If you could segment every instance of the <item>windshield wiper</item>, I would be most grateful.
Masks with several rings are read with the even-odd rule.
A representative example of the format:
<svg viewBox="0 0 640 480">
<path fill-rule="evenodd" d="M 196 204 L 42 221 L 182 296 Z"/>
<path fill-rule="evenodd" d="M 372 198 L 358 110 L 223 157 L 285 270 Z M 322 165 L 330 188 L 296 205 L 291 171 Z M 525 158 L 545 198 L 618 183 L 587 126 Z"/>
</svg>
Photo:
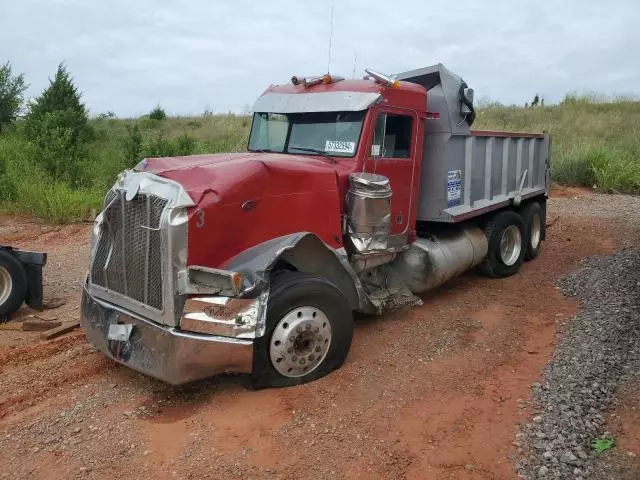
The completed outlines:
<svg viewBox="0 0 640 480">
<path fill-rule="evenodd" d="M 253 149 L 248 151 L 262 153 L 281 153 L 283 152 L 273 150 L 271 149 Z"/>
<path fill-rule="evenodd" d="M 289 147 L 289 152 L 291 149 L 296 150 L 297 150 L 316 153 L 331 161 L 332 163 L 336 163 L 336 161 L 329 153 L 324 150 L 308 147 Z"/>
</svg>

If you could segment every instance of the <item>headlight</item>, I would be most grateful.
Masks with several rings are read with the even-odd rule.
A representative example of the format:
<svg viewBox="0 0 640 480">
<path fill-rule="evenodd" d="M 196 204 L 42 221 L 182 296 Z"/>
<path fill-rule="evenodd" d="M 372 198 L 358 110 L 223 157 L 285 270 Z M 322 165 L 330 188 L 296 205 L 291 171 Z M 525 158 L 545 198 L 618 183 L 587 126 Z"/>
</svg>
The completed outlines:
<svg viewBox="0 0 640 480">
<path fill-rule="evenodd" d="M 184 270 L 180 271 L 178 275 L 179 287 L 179 293 L 183 294 L 198 295 L 214 295 L 237 296 L 240 292 L 242 288 L 243 278 L 241 273 L 199 266 L 192 266 Z"/>
</svg>

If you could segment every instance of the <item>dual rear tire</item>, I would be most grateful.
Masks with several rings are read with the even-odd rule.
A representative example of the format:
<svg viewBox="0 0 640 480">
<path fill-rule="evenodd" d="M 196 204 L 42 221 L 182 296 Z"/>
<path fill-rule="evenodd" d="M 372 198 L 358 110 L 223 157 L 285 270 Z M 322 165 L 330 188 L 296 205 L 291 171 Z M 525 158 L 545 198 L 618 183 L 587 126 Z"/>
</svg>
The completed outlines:
<svg viewBox="0 0 640 480">
<path fill-rule="evenodd" d="M 26 297 L 28 286 L 26 273 L 21 263 L 10 253 L 4 249 L 0 249 L 0 323 L 8 320 L 10 315 L 19 309 Z"/>
<path fill-rule="evenodd" d="M 539 254 L 544 236 L 544 216 L 542 208 L 539 203 L 534 201 L 523 206 L 519 211 L 507 210 L 498 213 L 489 219 L 484 226 L 484 230 L 488 243 L 488 252 L 486 258 L 479 266 L 480 271 L 489 277 L 500 278 L 511 276 L 518 272 L 523 262 L 536 258 Z"/>
</svg>

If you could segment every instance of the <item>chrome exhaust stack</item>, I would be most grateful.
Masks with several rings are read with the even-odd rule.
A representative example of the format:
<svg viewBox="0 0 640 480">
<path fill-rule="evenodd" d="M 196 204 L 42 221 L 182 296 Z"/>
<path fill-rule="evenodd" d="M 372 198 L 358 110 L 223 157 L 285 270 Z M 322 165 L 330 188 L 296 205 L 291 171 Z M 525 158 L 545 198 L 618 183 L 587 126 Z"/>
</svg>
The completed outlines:
<svg viewBox="0 0 640 480">
<path fill-rule="evenodd" d="M 389 179 L 381 174 L 363 173 L 350 173 L 349 180 L 350 187 L 347 196 L 347 221 L 346 225 L 347 247 L 348 253 L 363 255 L 373 255 L 388 252 L 391 227 L 391 201 L 392 193 Z"/>
</svg>

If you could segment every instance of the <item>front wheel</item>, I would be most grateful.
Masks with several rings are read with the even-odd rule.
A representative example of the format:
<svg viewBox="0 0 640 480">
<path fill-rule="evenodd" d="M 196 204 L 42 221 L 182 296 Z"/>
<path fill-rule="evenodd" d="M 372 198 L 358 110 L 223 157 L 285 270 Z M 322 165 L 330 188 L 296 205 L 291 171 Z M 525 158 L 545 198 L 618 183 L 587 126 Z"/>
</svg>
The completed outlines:
<svg viewBox="0 0 640 480">
<path fill-rule="evenodd" d="M 271 283 L 270 294 L 267 310 L 266 329 L 264 336 L 255 340 L 253 366 L 250 386 L 254 388 L 279 387 L 293 386 L 321 378 L 342 365 L 349 351 L 353 334 L 353 319 L 352 312 L 346 299 L 336 287 L 326 279 L 316 275 L 298 272 L 283 272 L 275 275 Z"/>
</svg>

